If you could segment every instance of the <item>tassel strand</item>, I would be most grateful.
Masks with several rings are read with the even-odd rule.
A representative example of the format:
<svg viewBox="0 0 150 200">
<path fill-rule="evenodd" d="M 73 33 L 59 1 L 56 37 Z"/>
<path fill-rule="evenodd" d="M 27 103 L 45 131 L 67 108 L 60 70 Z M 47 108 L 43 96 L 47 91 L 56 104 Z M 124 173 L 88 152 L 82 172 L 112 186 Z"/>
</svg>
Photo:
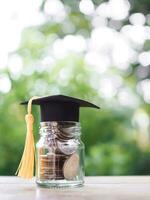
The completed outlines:
<svg viewBox="0 0 150 200">
<path fill-rule="evenodd" d="M 29 100 L 27 108 L 27 113 L 25 117 L 25 118 L 27 129 L 26 139 L 23 153 L 19 166 L 16 172 L 16 176 L 17 175 L 20 177 L 27 179 L 31 179 L 34 175 L 34 171 L 35 155 L 35 145 L 33 131 L 34 118 L 32 114 L 32 102 L 35 98 L 36 99 L 40 97 L 33 97 Z"/>
</svg>

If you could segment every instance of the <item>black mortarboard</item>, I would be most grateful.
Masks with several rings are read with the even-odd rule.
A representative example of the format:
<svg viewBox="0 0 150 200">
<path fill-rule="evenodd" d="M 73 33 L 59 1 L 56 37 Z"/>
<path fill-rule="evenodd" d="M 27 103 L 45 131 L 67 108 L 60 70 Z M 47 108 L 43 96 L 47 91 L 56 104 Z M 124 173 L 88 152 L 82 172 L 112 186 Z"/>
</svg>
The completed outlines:
<svg viewBox="0 0 150 200">
<path fill-rule="evenodd" d="M 32 103 L 34 105 L 38 105 L 40 106 L 41 114 L 41 120 L 42 122 L 51 121 L 74 121 L 78 122 L 79 120 L 79 108 L 82 107 L 90 107 L 99 109 L 99 107 L 87 101 L 72 97 L 61 95 L 53 95 L 55 96 L 51 96 L 41 97 L 33 100 Z M 28 104 L 28 101 L 26 101 L 21 103 L 22 105 L 27 104 Z"/>
</svg>

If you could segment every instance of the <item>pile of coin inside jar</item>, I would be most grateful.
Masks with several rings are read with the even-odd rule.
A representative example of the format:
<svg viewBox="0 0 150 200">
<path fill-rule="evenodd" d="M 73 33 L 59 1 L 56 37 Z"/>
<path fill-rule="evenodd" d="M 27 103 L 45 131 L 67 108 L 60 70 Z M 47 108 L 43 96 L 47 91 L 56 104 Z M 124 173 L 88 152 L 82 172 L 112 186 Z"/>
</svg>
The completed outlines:
<svg viewBox="0 0 150 200">
<path fill-rule="evenodd" d="M 47 150 L 43 149 L 44 148 L 39 149 L 39 173 L 40 179 L 47 180 L 60 180 L 64 179 L 69 180 L 74 180 L 78 172 L 79 164 L 79 156 L 77 152 L 78 143 L 75 137 L 76 133 L 75 135 L 76 129 L 75 127 L 72 123 L 72 126 L 67 124 L 64 122 L 53 122 L 48 128 L 46 131 L 48 132 L 46 139 Z"/>
</svg>

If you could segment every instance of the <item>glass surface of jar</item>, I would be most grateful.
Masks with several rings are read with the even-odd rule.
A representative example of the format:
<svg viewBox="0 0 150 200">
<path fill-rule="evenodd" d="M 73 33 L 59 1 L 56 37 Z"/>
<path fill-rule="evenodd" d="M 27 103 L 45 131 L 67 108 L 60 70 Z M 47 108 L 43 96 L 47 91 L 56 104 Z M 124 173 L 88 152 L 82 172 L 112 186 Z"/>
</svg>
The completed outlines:
<svg viewBox="0 0 150 200">
<path fill-rule="evenodd" d="M 65 187 L 78 186 L 82 186 L 84 182 L 84 145 L 80 138 L 81 132 L 80 122 L 63 121 L 57 122 L 40 122 L 40 136 L 39 140 L 36 145 L 37 153 L 37 159 L 36 180 L 37 184 L 44 187 Z"/>
</svg>

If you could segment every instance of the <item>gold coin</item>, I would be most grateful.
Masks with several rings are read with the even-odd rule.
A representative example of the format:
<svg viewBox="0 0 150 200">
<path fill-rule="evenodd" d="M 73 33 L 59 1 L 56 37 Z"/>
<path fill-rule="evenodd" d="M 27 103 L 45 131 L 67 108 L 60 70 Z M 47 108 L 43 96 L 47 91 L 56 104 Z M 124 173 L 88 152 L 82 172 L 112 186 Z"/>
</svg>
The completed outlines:
<svg viewBox="0 0 150 200">
<path fill-rule="evenodd" d="M 65 162 L 63 166 L 63 172 L 65 179 L 69 180 L 73 180 L 77 174 L 79 165 L 79 158 L 78 154 L 75 153 L 71 155 Z"/>
</svg>

